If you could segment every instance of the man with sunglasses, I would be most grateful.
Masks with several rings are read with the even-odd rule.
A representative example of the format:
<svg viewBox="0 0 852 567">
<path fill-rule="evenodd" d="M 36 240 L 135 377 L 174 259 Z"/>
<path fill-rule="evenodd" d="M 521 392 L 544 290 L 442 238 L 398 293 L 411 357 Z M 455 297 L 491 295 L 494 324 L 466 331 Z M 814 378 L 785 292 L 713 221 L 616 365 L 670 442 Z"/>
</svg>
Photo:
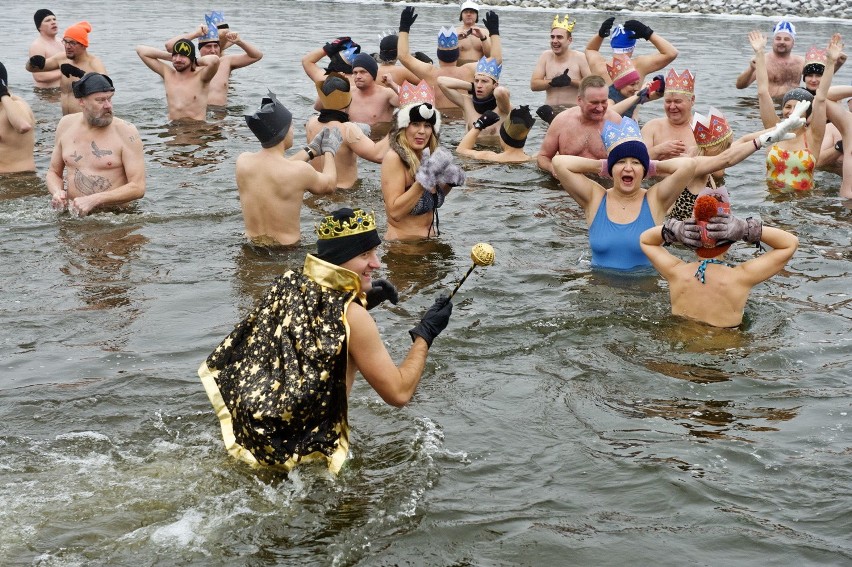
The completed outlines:
<svg viewBox="0 0 852 567">
<path fill-rule="evenodd" d="M 41 55 L 32 55 L 26 63 L 26 70 L 32 73 L 47 71 L 59 70 L 63 73 L 60 82 L 60 99 L 63 115 L 71 114 L 82 111 L 72 92 L 72 84 L 89 72 L 105 74 L 106 70 L 100 59 L 88 52 L 89 41 L 88 35 L 92 28 L 88 22 L 84 21 L 74 24 L 66 29 L 63 35 L 64 52 L 56 54 L 48 58 Z"/>
</svg>

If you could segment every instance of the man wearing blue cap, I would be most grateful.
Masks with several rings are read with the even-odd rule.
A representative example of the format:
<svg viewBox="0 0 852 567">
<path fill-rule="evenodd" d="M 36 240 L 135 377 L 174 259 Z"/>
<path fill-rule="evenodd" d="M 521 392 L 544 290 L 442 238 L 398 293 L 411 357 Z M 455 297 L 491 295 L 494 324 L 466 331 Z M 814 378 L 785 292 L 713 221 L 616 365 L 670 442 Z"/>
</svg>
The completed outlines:
<svg viewBox="0 0 852 567">
<path fill-rule="evenodd" d="M 781 20 L 775 25 L 773 32 L 772 51 L 764 56 L 769 80 L 769 93 L 774 98 L 780 98 L 788 91 L 800 85 L 803 70 L 805 63 L 804 57 L 792 53 L 795 44 L 796 30 L 795 25 L 786 20 Z M 748 67 L 736 78 L 736 89 L 745 89 L 756 81 L 755 62 L 753 57 Z"/>
</svg>

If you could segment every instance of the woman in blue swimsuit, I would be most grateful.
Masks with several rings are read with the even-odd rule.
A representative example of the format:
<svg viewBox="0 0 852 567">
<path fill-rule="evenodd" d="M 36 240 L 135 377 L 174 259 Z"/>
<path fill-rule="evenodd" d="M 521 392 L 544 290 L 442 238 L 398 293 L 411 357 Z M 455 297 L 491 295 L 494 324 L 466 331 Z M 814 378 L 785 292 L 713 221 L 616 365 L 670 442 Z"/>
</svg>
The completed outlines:
<svg viewBox="0 0 852 567">
<path fill-rule="evenodd" d="M 655 163 L 657 173 L 667 175 L 664 179 L 645 190 L 641 182 L 647 176 L 651 164 L 646 146 L 642 141 L 639 126 L 631 118 L 623 118 L 619 125 L 606 121 L 602 135 L 608 154 L 607 160 L 597 160 L 567 155 L 556 156 L 553 160 L 554 172 L 565 190 L 584 210 L 589 229 L 589 240 L 592 253 L 592 267 L 621 270 L 648 269 L 652 266 L 639 246 L 639 237 L 644 230 L 663 222 L 666 212 L 676 200 L 682 189 L 693 178 L 696 165 L 694 158 L 680 157 Z M 614 186 L 608 189 L 587 177 L 590 173 L 612 176 Z"/>
</svg>

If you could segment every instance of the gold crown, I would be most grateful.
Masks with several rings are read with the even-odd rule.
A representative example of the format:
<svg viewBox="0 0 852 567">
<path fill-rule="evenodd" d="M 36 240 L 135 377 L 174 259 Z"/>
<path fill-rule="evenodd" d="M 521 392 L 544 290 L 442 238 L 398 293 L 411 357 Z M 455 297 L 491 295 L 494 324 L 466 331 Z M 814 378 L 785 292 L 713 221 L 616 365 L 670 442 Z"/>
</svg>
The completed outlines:
<svg viewBox="0 0 852 567">
<path fill-rule="evenodd" d="M 569 16 L 565 14 L 563 21 L 560 22 L 560 18 L 558 14 L 557 14 L 552 22 L 551 29 L 559 28 L 564 29 L 568 32 L 572 34 L 575 24 L 576 24 L 576 20 L 569 22 Z"/>
<path fill-rule="evenodd" d="M 315 231 L 320 240 L 326 240 L 359 234 L 376 230 L 376 226 L 374 213 L 367 214 L 362 209 L 355 209 L 349 218 L 340 220 L 336 219 L 331 215 L 327 216 L 315 227 Z"/>
</svg>

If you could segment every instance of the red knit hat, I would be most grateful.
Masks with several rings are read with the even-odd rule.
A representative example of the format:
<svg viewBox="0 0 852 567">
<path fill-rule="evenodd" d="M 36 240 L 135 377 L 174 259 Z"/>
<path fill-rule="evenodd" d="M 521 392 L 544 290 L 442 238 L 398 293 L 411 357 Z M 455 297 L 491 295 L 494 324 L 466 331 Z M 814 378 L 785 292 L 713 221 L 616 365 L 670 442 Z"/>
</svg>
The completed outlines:
<svg viewBox="0 0 852 567">
<path fill-rule="evenodd" d="M 89 43 L 88 38 L 88 34 L 92 29 L 91 25 L 86 21 L 82 21 L 74 24 L 66 29 L 63 37 L 69 39 L 76 41 L 85 47 L 88 47 Z"/>
</svg>

